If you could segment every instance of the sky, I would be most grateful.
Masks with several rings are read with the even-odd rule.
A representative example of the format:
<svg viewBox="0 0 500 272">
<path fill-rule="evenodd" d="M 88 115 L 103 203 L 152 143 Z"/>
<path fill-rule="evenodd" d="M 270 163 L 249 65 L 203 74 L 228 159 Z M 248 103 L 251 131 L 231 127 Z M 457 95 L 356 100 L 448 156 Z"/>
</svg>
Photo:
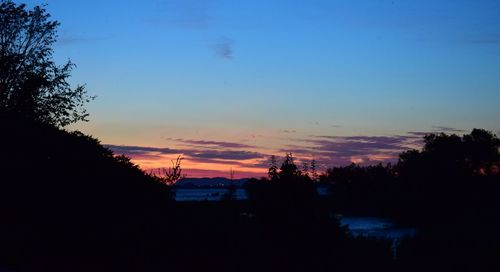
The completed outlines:
<svg viewBox="0 0 500 272">
<path fill-rule="evenodd" d="M 68 129 L 77 129 L 94 136 L 117 153 L 128 155 L 145 170 L 170 166 L 170 161 L 180 155 L 184 156 L 183 167 L 189 177 L 227 176 L 232 168 L 236 177 L 265 176 L 270 154 L 280 156 L 290 152 L 303 161 L 315 159 L 322 168 L 353 163 L 369 164 L 394 161 L 402 150 L 420 147 L 424 133 L 467 133 L 473 128 L 484 128 L 500 135 L 500 1 L 494 0 L 200 0 L 109 0 L 103 1 L 32 0 L 24 2 L 30 6 L 45 3 L 53 18 L 61 22 L 54 57 L 61 64 L 69 59 L 78 65 L 71 79 L 72 85 L 85 84 L 89 93 L 98 97 L 87 106 L 91 121 L 73 125 Z"/>
</svg>

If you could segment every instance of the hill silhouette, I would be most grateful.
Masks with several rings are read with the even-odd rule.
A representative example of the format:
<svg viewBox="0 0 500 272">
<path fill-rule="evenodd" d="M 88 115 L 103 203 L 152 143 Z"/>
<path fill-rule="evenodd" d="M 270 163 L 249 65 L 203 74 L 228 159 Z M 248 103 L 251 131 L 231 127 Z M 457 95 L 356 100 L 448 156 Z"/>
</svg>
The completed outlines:
<svg viewBox="0 0 500 272">
<path fill-rule="evenodd" d="M 0 148 L 3 152 L 0 161 L 0 211 L 2 218 L 0 229 L 0 262 L 15 267 L 35 266 L 40 268 L 43 263 L 58 263 L 62 265 L 75 263 L 112 262 L 112 257 L 120 254 L 105 254 L 106 250 L 114 249 L 113 243 L 134 243 L 134 235 L 138 232 L 143 232 L 150 222 L 167 209 L 173 198 L 170 189 L 156 181 L 154 177 L 147 175 L 125 157 L 121 156 L 116 157 L 112 152 L 99 144 L 98 140 L 78 132 L 70 132 L 51 126 L 11 116 L 1 116 Z M 78 255 L 90 261 L 78 260 Z"/>
</svg>

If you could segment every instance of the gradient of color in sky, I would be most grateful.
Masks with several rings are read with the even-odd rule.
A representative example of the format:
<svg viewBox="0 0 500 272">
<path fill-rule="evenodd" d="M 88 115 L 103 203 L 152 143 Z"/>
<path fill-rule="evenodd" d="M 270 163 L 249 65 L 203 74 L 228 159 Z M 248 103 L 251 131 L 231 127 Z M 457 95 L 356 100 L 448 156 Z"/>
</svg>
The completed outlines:
<svg viewBox="0 0 500 272">
<path fill-rule="evenodd" d="M 145 169 L 168 166 L 172 158 L 184 153 L 188 176 L 228 176 L 230 167 L 236 171 L 236 177 L 265 175 L 269 154 L 281 155 L 290 150 L 301 159 L 315 158 L 322 167 L 356 162 L 365 164 L 393 160 L 401 150 L 417 146 L 424 132 L 463 133 L 477 126 L 499 133 L 500 126 L 500 1 L 492 0 L 343 0 L 263 0 L 241 1 L 218 0 L 72 1 L 48 0 L 25 2 L 30 6 L 47 2 L 49 11 L 61 24 L 55 58 L 60 64 L 69 58 L 78 65 L 73 74 L 72 83 L 86 83 L 90 93 L 99 97 L 88 106 L 92 121 L 71 127 L 93 135 L 119 153 L 126 153 Z"/>
</svg>

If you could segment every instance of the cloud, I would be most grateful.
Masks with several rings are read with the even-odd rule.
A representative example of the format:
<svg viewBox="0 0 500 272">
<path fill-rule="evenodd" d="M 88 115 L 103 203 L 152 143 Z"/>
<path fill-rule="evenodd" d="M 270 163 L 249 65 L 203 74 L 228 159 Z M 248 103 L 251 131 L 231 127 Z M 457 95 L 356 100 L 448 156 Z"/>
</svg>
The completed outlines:
<svg viewBox="0 0 500 272">
<path fill-rule="evenodd" d="M 136 160 L 140 160 L 143 163 L 148 162 L 159 161 L 164 160 L 164 157 L 161 155 L 156 154 L 140 153 L 119 153 L 120 154 L 122 154 L 132 158 Z M 116 153 L 114 154 L 118 154 L 118 153 L 114 152 Z"/>
<path fill-rule="evenodd" d="M 230 172 L 229 174 L 229 169 L 226 171 L 219 170 L 197 169 L 188 169 L 190 168 L 182 170 L 184 174 L 185 173 L 188 178 L 197 178 L 218 177 L 228 177 L 229 179 Z M 252 178 L 263 174 L 264 173 L 247 171 L 236 170 L 235 173 L 235 178 L 239 179 L 240 178 Z"/>
<path fill-rule="evenodd" d="M 190 159 L 199 162 L 211 163 L 230 162 L 237 164 L 239 161 L 263 158 L 266 155 L 256 152 L 232 150 L 214 150 L 192 149 L 176 149 L 152 147 L 133 146 L 115 145 L 105 145 L 105 147 L 109 148 L 116 154 L 124 154 L 136 159 L 162 159 L 161 155 L 174 155 L 181 154 Z"/>
<path fill-rule="evenodd" d="M 231 39 L 225 38 L 218 42 L 213 46 L 214 52 L 217 56 L 223 59 L 230 60 L 234 58 L 233 42 Z"/>
<path fill-rule="evenodd" d="M 166 139 L 169 140 L 183 143 L 198 146 L 206 146 L 218 148 L 255 148 L 255 146 L 245 144 L 230 142 L 221 141 L 201 140 L 195 140 L 176 138 L 178 139 L 168 138 Z"/>
<path fill-rule="evenodd" d="M 257 152 L 243 151 L 223 150 L 225 151 L 194 151 L 190 150 L 187 154 L 193 158 L 204 159 L 208 159 L 231 160 L 246 160 L 262 158 L 263 156 L 262 154 Z"/>
<path fill-rule="evenodd" d="M 211 158 L 190 157 L 186 157 L 186 159 L 188 159 L 191 164 L 202 164 L 204 165 L 211 164 L 215 166 L 213 168 L 217 169 L 220 168 L 220 165 L 228 166 L 232 166 L 233 168 L 242 169 L 240 168 L 251 169 L 261 169 L 261 164 L 258 162 L 262 159 L 253 159 L 248 161 L 242 160 L 227 159 Z"/>
<path fill-rule="evenodd" d="M 465 130 L 453 128 L 452 127 L 440 126 L 433 126 L 432 129 L 436 131 L 434 132 L 440 132 L 457 133 L 466 132 Z"/>
<path fill-rule="evenodd" d="M 423 138 L 425 136 L 432 133 L 432 132 L 415 131 L 414 131 L 410 131 L 412 132 L 407 132 L 407 134 L 412 135 L 414 136 Z"/>
<path fill-rule="evenodd" d="M 328 149 L 325 150 L 335 150 L 340 153 L 345 150 L 349 150 L 349 152 L 357 151 L 361 154 L 365 151 L 369 151 L 374 149 L 381 150 L 386 150 L 399 149 L 407 143 L 409 139 L 413 139 L 415 137 L 406 135 L 404 136 L 316 136 L 317 139 L 310 140 L 312 143 L 317 144 L 320 148 L 324 147 Z"/>
<path fill-rule="evenodd" d="M 429 132 L 412 131 L 402 135 L 376 136 L 364 136 L 360 135 L 348 136 L 314 135 L 301 139 L 294 139 L 291 143 L 276 151 L 278 156 L 291 151 L 296 156 L 298 165 L 303 160 L 315 159 L 319 170 L 324 170 L 329 167 L 358 163 L 366 165 L 391 162 L 396 162 L 400 153 L 407 150 L 420 148 L 423 143 L 422 137 Z M 176 148 L 106 145 L 116 153 L 127 155 L 134 159 L 149 162 L 145 167 L 150 167 L 152 161 L 161 161 L 170 156 L 182 154 L 191 165 L 213 165 L 213 168 L 207 167 L 205 168 L 216 170 L 221 169 L 221 166 L 245 169 L 249 171 L 264 171 L 269 165 L 269 154 L 252 151 L 252 149 L 257 147 L 239 143 L 220 141 L 184 139 L 169 139 L 168 140 L 177 142 Z M 179 147 L 179 142 L 187 145 Z M 277 157 L 279 163 L 283 158 Z"/>
<path fill-rule="evenodd" d="M 117 154 L 136 155 L 141 155 L 153 153 L 161 154 L 165 155 L 170 154 L 177 154 L 182 153 L 182 150 L 178 150 L 167 148 L 148 147 L 140 146 L 134 146 L 116 145 L 112 145 L 108 144 L 104 146 L 110 149 L 115 153 Z"/>
<path fill-rule="evenodd" d="M 280 152 L 292 152 L 299 157 L 314 157 L 318 164 L 324 168 L 336 165 L 346 165 L 352 163 L 372 164 L 394 162 L 397 160 L 399 154 L 403 151 L 421 146 L 421 134 L 412 132 L 405 135 L 383 136 L 311 136 L 310 138 L 299 140 L 304 144 L 300 145 L 290 145 L 280 150 Z"/>
</svg>

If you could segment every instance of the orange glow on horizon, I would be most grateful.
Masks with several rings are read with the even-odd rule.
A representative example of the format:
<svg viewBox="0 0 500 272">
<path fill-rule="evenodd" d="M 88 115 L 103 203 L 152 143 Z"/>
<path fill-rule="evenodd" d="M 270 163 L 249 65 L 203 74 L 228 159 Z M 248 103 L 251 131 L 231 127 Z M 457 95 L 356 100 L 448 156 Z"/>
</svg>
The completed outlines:
<svg viewBox="0 0 500 272">
<path fill-rule="evenodd" d="M 235 178 L 250 178 L 252 177 L 259 178 L 266 175 L 267 169 L 255 166 L 254 165 L 258 162 L 254 160 L 249 160 L 239 161 L 236 163 L 229 161 L 226 162 L 222 160 L 220 162 L 214 163 L 197 162 L 188 157 L 184 157 L 182 164 L 183 173 L 189 178 L 198 178 L 229 177 L 231 168 L 235 173 Z M 146 172 L 153 172 L 159 169 L 171 167 L 171 162 L 176 159 L 178 155 L 159 155 L 150 157 L 145 157 L 129 155 L 133 162 Z"/>
</svg>

